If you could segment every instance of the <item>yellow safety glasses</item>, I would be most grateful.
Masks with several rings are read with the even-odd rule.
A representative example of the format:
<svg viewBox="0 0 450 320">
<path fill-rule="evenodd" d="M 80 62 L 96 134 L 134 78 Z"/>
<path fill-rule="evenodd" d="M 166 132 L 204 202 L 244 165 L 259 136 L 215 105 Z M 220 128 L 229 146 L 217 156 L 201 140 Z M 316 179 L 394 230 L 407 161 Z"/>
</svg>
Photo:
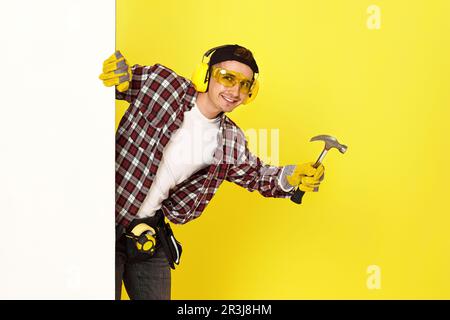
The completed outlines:
<svg viewBox="0 0 450 320">
<path fill-rule="evenodd" d="M 249 79 L 242 74 L 237 72 L 228 70 L 218 67 L 212 67 L 212 77 L 219 83 L 226 87 L 232 87 L 239 83 L 240 92 L 244 94 L 249 94 L 251 91 L 253 83 L 253 80 Z"/>
</svg>

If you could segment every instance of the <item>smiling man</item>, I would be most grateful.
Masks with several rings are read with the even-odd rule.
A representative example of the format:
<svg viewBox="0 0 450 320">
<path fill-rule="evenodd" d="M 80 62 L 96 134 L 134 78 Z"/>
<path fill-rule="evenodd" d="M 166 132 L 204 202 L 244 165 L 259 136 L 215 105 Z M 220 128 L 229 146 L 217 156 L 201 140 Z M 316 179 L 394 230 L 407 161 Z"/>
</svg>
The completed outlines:
<svg viewBox="0 0 450 320">
<path fill-rule="evenodd" d="M 257 191 L 265 197 L 290 198 L 296 185 L 303 191 L 317 191 L 324 174 L 324 167 L 313 168 L 312 163 L 283 166 L 273 166 L 264 163 L 249 151 L 243 131 L 226 115 L 240 105 L 249 103 L 255 99 L 259 86 L 257 78 L 259 70 L 251 51 L 239 45 L 225 45 L 208 50 L 192 77 L 192 81 L 180 76 L 170 69 L 159 64 L 148 66 L 135 65 L 131 68 L 118 50 L 104 62 L 103 72 L 100 76 L 106 86 L 116 86 L 116 98 L 128 101 L 130 105 L 121 120 L 116 135 L 116 299 L 120 299 L 122 279 L 131 299 L 170 299 L 171 271 L 180 260 L 181 246 L 174 236 L 165 218 L 175 224 L 184 224 L 200 216 L 223 181 L 230 181 L 251 191 Z"/>
<path fill-rule="evenodd" d="M 214 51 L 208 65 L 209 69 L 206 74 L 206 81 L 210 76 L 209 86 L 206 92 L 202 92 L 198 94 L 197 105 L 205 116 L 209 118 L 215 118 L 222 112 L 230 112 L 246 100 L 252 93 L 252 87 L 255 82 L 255 76 L 259 71 L 257 66 L 250 51 L 244 48 L 237 46 L 225 46 Z M 194 74 L 194 82 L 202 81 L 195 79 L 196 75 Z M 237 59 L 238 57 L 240 61 L 223 59 Z"/>
</svg>

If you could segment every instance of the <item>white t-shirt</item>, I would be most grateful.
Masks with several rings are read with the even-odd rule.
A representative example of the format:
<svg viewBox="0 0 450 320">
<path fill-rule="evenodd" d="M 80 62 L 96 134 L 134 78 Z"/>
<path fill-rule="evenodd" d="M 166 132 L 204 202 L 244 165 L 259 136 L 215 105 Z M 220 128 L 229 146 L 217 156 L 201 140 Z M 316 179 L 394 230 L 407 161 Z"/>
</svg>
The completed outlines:
<svg viewBox="0 0 450 320">
<path fill-rule="evenodd" d="M 152 185 L 137 214 L 138 219 L 153 216 L 157 210 L 161 208 L 161 204 L 168 196 L 169 190 L 189 177 L 197 171 L 211 164 L 213 160 L 213 156 L 217 146 L 217 135 L 219 130 L 220 118 L 208 119 L 203 115 L 196 105 L 189 110 L 185 112 L 183 122 L 179 129 L 175 131 L 164 150 L 162 159 Z"/>
</svg>

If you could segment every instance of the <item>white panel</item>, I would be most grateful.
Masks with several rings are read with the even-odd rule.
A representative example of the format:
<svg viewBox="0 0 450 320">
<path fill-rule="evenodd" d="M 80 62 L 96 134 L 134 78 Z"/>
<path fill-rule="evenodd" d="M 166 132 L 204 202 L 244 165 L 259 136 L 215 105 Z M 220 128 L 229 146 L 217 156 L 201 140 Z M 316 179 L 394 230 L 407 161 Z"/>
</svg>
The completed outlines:
<svg viewBox="0 0 450 320">
<path fill-rule="evenodd" d="M 114 104 L 113 89 L 104 87 L 99 79 L 103 60 L 114 52 L 115 4 L 113 0 L 58 0 L 32 1 L 16 0 L 3 3 L 0 13 L 0 59 L 1 65 L 0 86 L 0 217 L 1 221 L 0 242 L 0 299 L 114 299 Z"/>
</svg>

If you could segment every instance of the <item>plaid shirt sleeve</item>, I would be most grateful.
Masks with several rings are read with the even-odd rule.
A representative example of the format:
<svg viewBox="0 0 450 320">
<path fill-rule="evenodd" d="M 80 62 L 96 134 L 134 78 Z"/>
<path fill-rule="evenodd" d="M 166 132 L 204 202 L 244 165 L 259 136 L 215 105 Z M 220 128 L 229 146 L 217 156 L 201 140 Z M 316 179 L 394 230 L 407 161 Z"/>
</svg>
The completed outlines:
<svg viewBox="0 0 450 320">
<path fill-rule="evenodd" d="M 143 66 L 136 64 L 131 67 L 132 75 L 132 80 L 128 90 L 124 92 L 120 92 L 116 89 L 116 100 L 125 100 L 130 103 L 133 103 L 137 97 L 142 87 L 146 81 L 149 77 L 155 66 Z"/>
<path fill-rule="evenodd" d="M 238 141 L 239 151 L 238 160 L 235 164 L 230 164 L 226 177 L 226 180 L 234 183 L 245 188 L 251 192 L 255 191 L 255 190 L 265 197 L 286 198 L 290 197 L 293 193 L 293 188 L 285 180 L 286 173 L 292 171 L 292 166 L 274 166 L 263 163 L 259 158 L 250 152 L 248 145 L 243 133 L 240 131 L 238 134 Z"/>
</svg>

